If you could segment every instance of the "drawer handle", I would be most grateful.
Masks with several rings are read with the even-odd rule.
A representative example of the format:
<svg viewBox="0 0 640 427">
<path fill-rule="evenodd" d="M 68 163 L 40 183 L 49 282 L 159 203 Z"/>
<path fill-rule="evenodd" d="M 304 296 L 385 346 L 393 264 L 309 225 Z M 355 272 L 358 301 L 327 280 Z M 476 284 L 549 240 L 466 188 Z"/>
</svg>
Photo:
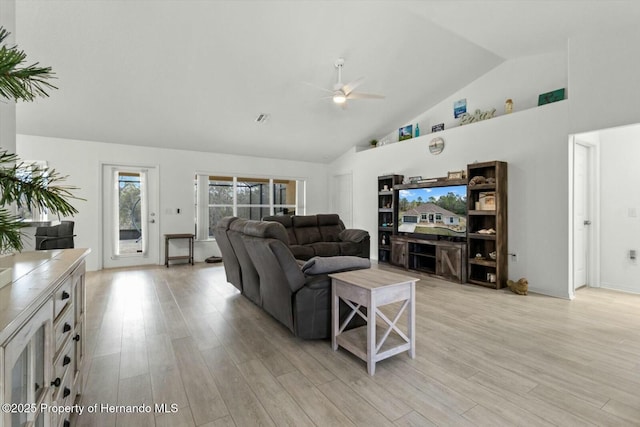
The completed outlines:
<svg viewBox="0 0 640 427">
<path fill-rule="evenodd" d="M 67 323 L 65 323 L 63 327 L 63 332 L 68 332 L 72 329 L 71 325 L 70 325 Z"/>
<path fill-rule="evenodd" d="M 65 355 L 63 359 L 63 366 L 64 366 L 68 365 L 71 361 L 71 358 L 69 356 Z"/>
<path fill-rule="evenodd" d="M 73 338 L 74 341 L 79 342 L 80 340 L 80 335 L 78 334 L 76 334 Z"/>
<path fill-rule="evenodd" d="M 67 387 L 65 387 L 63 393 L 63 398 L 65 398 L 71 394 L 71 390 Z"/>
<path fill-rule="evenodd" d="M 68 292 L 64 291 L 63 290 L 61 297 L 62 300 L 65 300 L 70 298 L 70 294 Z"/>
<path fill-rule="evenodd" d="M 61 380 L 59 377 L 57 378 L 53 381 L 51 383 L 52 386 L 59 387 L 61 384 Z"/>
</svg>

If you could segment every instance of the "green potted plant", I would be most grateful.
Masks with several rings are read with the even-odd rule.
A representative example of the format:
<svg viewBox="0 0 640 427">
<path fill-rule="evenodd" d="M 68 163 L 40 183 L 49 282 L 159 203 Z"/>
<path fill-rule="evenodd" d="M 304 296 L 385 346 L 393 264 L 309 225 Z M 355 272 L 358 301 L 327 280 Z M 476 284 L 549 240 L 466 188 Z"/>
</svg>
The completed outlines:
<svg viewBox="0 0 640 427">
<path fill-rule="evenodd" d="M 26 224 L 8 207 L 14 204 L 19 208 L 32 209 L 36 207 L 43 209 L 54 215 L 70 216 L 78 212 L 67 200 L 76 199 L 71 192 L 75 187 L 60 185 L 66 178 L 52 169 L 31 166 L 31 174 L 22 174 L 25 166 L 16 155 L 0 148 L 0 254 L 15 251 L 21 251 L 23 247 L 21 230 Z M 0 103 L 3 99 L 17 101 L 32 101 L 37 97 L 48 97 L 48 89 L 58 89 L 47 80 L 54 78 L 51 67 L 40 67 L 37 63 L 25 66 L 26 54 L 15 46 L 9 46 L 4 42 L 10 33 L 0 26 Z"/>
</svg>

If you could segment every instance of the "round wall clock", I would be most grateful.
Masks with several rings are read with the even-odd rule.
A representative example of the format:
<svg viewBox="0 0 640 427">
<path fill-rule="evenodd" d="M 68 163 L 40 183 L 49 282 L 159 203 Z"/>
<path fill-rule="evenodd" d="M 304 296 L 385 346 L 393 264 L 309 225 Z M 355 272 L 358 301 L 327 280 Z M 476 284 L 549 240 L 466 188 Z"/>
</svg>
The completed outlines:
<svg viewBox="0 0 640 427">
<path fill-rule="evenodd" d="M 438 155 L 439 154 L 443 151 L 444 147 L 444 141 L 441 137 L 437 137 L 432 139 L 429 143 L 429 152 L 434 155 Z"/>
</svg>

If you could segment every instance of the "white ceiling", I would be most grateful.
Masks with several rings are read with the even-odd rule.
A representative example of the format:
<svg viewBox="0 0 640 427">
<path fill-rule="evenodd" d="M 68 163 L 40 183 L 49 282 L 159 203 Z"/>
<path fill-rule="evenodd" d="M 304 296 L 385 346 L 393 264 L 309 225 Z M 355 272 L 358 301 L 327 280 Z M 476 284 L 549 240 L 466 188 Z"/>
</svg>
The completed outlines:
<svg viewBox="0 0 640 427">
<path fill-rule="evenodd" d="M 93 0 L 89 1 L 19 0 L 16 5 L 16 41 L 32 61 L 52 66 L 58 77 L 52 97 L 18 105 L 18 133 L 84 140 L 322 162 L 330 161 L 351 148 L 391 132 L 507 59 L 567 49 L 567 39 L 584 31 L 608 32 L 640 21 L 640 1 L 452 1 L 209 1 Z M 386 94 L 385 100 L 352 100 L 345 111 L 322 97 L 326 94 L 304 82 L 331 89 L 336 77 L 334 61 L 344 56 L 343 82 L 367 76 L 359 91 Z M 271 114 L 269 121 L 260 125 L 254 121 L 259 112 Z"/>
</svg>

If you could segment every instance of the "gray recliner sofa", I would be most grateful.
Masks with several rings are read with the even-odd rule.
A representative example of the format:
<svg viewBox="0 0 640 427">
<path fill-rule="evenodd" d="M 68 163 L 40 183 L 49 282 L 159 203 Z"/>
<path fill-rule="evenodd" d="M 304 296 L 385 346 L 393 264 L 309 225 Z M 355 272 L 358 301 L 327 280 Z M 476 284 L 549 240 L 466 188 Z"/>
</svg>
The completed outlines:
<svg viewBox="0 0 640 427">
<path fill-rule="evenodd" d="M 356 256 L 366 258 L 370 258 L 370 235 L 366 230 L 354 229 L 346 229 L 338 214 L 317 214 L 315 215 L 271 216 L 264 217 L 262 221 L 273 221 L 281 223 L 286 228 L 288 244 L 296 259 L 307 260 L 315 256 Z"/>
<path fill-rule="evenodd" d="M 225 267 L 229 258 L 232 266 L 239 265 L 242 281 L 241 292 L 289 329 L 295 336 L 306 339 L 319 339 L 331 337 L 331 281 L 327 273 L 370 267 L 369 260 L 356 257 L 343 257 L 324 258 L 318 263 L 315 258 L 309 261 L 306 266 L 301 266 L 294 256 L 289 247 L 285 228 L 279 223 L 225 218 L 222 228 L 229 224 L 228 233 L 231 245 L 220 246 Z M 345 320 L 350 311 L 342 301 L 340 307 L 341 322 Z M 355 316 L 348 327 L 358 326 L 364 323 L 359 316 Z M 256 282 L 248 286 L 244 282 L 245 278 L 251 281 L 256 279 L 257 274 L 258 299 L 254 294 Z M 318 265 L 322 265 L 321 271 L 317 270 Z M 312 274 L 315 270 L 320 274 Z"/>
</svg>

